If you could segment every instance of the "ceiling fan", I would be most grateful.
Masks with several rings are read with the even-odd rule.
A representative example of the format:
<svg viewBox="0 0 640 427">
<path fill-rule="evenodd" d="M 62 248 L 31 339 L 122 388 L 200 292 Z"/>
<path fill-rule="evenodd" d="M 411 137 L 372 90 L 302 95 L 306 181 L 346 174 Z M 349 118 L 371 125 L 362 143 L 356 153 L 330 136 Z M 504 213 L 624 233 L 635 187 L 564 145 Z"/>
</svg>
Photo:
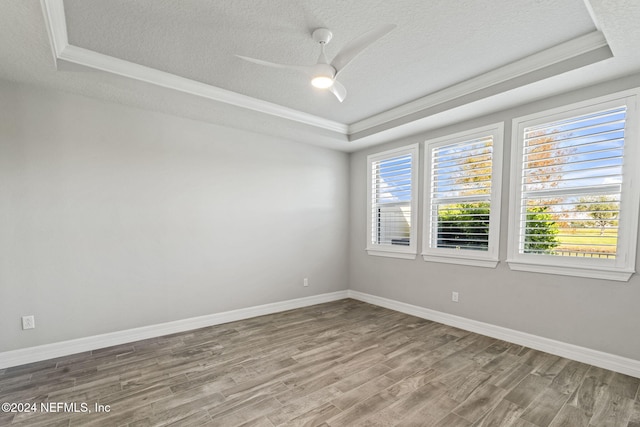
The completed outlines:
<svg viewBox="0 0 640 427">
<path fill-rule="evenodd" d="M 359 54 L 369 46 L 395 28 L 396 24 L 389 24 L 374 29 L 358 37 L 343 47 L 330 63 L 325 54 L 325 45 L 331 41 L 332 37 L 332 32 L 325 28 L 321 28 L 315 29 L 312 33 L 312 38 L 320 44 L 321 49 L 317 64 L 308 66 L 280 64 L 243 56 L 235 55 L 244 60 L 261 65 L 278 68 L 296 70 L 307 74 L 311 79 L 311 83 L 314 87 L 331 91 L 337 98 L 340 102 L 344 101 L 347 92 L 345 87 L 339 82 L 336 79 L 339 73 Z"/>
</svg>

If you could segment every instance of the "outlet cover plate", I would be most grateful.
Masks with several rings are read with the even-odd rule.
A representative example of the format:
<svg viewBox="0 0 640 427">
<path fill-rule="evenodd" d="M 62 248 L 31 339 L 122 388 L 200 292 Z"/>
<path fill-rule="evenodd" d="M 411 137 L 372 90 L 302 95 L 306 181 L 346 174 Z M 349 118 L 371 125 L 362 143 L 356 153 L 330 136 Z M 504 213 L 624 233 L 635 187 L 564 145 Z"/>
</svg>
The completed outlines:
<svg viewBox="0 0 640 427">
<path fill-rule="evenodd" d="M 28 316 L 22 316 L 22 326 L 23 330 L 32 329 L 36 328 L 35 327 L 35 318 L 32 314 Z"/>
</svg>

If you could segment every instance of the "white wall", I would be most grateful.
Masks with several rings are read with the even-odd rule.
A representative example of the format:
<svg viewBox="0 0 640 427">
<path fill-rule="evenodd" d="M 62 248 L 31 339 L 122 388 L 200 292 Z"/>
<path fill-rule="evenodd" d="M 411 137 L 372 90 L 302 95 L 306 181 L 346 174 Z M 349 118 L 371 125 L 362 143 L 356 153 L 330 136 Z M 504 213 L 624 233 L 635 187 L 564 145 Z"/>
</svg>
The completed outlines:
<svg viewBox="0 0 640 427">
<path fill-rule="evenodd" d="M 617 355 L 640 360 L 640 277 L 635 273 L 628 283 L 511 271 L 506 264 L 509 180 L 511 120 L 516 117 L 618 91 L 640 86 L 640 74 L 630 77 L 544 100 L 394 142 L 355 153 L 351 157 L 351 194 L 350 289 L 480 321 Z M 368 256 L 365 251 L 366 239 L 366 155 L 494 123 L 505 121 L 505 137 L 500 250 L 501 261 L 496 269 L 426 262 L 419 256 L 415 261 Z M 459 291 L 460 303 L 451 302 L 451 291 Z M 422 172 L 419 188 L 422 196 Z M 419 220 L 418 235 L 423 231 Z M 420 200 L 420 217 L 422 214 L 422 200 Z M 640 268 L 640 258 L 635 267 Z"/>
<path fill-rule="evenodd" d="M 0 81 L 0 352 L 318 294 L 346 289 L 348 274 L 348 154 L 119 105 Z M 22 332 L 19 317 L 35 314 L 37 329 Z M 310 287 L 301 287 L 304 276 L 310 279 Z"/>
</svg>

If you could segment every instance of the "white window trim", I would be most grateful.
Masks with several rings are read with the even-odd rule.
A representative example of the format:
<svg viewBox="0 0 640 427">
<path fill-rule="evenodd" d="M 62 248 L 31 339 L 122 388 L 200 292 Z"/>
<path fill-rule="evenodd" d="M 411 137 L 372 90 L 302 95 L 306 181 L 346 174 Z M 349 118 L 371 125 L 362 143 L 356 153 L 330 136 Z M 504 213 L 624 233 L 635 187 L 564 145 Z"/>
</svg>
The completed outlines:
<svg viewBox="0 0 640 427">
<path fill-rule="evenodd" d="M 425 142 L 424 167 L 423 233 L 422 240 L 422 256 L 425 261 L 475 266 L 490 268 L 495 268 L 499 261 L 499 246 L 501 189 L 503 162 L 504 123 L 502 122 L 430 140 Z M 493 136 L 492 169 L 491 215 L 489 223 L 489 244 L 488 251 L 459 251 L 454 249 L 430 247 L 429 231 L 432 225 L 430 220 L 431 202 L 431 154 L 433 149 L 441 146 L 488 136 Z"/>
<path fill-rule="evenodd" d="M 638 148 L 639 140 L 638 100 L 640 89 L 634 89 L 513 119 L 512 130 L 513 147 L 512 152 L 510 181 L 511 185 L 509 213 L 509 237 L 507 263 L 512 270 L 622 281 L 627 281 L 635 271 L 636 247 L 638 232 L 638 221 L 640 198 L 640 168 L 630 165 L 629 159 L 635 163 L 640 155 Z M 621 197 L 621 213 L 619 222 L 618 249 L 616 259 L 574 258 L 527 254 L 519 253 L 519 212 L 521 184 L 523 145 L 522 136 L 525 128 L 539 124 L 576 116 L 595 110 L 618 106 L 624 103 L 627 107 L 625 135 L 623 178 Z"/>
<path fill-rule="evenodd" d="M 369 255 L 405 259 L 415 259 L 417 255 L 417 244 L 418 188 L 419 143 L 417 143 L 386 151 L 372 154 L 367 157 L 367 241 L 366 250 Z M 372 176 L 372 162 L 392 157 L 400 156 L 405 154 L 412 154 L 412 163 L 411 178 L 412 182 L 411 193 L 411 218 L 410 241 L 409 246 L 379 245 L 372 243 L 370 237 L 373 224 L 371 214 L 373 201 L 371 192 L 372 184 L 371 180 Z"/>
</svg>

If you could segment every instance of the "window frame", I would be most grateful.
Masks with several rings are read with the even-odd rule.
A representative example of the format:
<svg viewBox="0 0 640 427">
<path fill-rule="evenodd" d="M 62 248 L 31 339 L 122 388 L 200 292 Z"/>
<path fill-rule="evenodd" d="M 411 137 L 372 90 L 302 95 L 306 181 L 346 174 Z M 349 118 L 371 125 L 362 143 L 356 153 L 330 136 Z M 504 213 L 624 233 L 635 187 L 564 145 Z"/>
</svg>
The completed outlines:
<svg viewBox="0 0 640 427">
<path fill-rule="evenodd" d="M 420 161 L 419 156 L 419 144 L 416 143 L 385 151 L 371 154 L 367 156 L 367 209 L 366 213 L 367 217 L 367 239 L 366 250 L 369 255 L 406 259 L 415 259 L 417 255 L 417 235 L 418 203 L 418 166 Z M 412 155 L 411 164 L 411 199 L 410 203 L 411 211 L 411 223 L 409 235 L 410 242 L 408 246 L 400 245 L 376 244 L 371 239 L 373 223 L 372 212 L 373 208 L 372 187 L 372 165 L 375 162 L 402 156 L 408 154 Z"/>
<path fill-rule="evenodd" d="M 501 212 L 503 156 L 504 134 L 504 122 L 500 122 L 425 141 L 425 151 L 423 164 L 424 170 L 424 183 L 422 253 L 424 261 L 466 265 L 490 268 L 495 268 L 499 261 L 500 221 Z M 431 247 L 431 229 L 438 225 L 432 221 L 431 192 L 432 153 L 435 148 L 469 141 L 488 136 L 492 136 L 492 162 L 491 193 L 489 197 L 491 208 L 489 223 L 489 236 L 488 251 L 462 250 Z"/>
<path fill-rule="evenodd" d="M 507 262 L 511 270 L 523 271 L 621 281 L 627 281 L 635 271 L 636 249 L 638 233 L 638 219 L 640 199 L 640 167 L 629 167 L 630 162 L 638 160 L 639 126 L 637 103 L 640 89 L 633 89 L 524 116 L 514 118 L 512 122 L 512 150 L 510 183 L 509 232 Z M 575 117 L 623 105 L 627 107 L 626 116 L 621 190 L 620 197 L 620 217 L 618 227 L 617 253 L 615 259 L 572 257 L 565 257 L 541 254 L 520 253 L 520 230 L 522 194 L 522 178 L 524 143 L 524 129 L 531 127 Z"/>
</svg>

